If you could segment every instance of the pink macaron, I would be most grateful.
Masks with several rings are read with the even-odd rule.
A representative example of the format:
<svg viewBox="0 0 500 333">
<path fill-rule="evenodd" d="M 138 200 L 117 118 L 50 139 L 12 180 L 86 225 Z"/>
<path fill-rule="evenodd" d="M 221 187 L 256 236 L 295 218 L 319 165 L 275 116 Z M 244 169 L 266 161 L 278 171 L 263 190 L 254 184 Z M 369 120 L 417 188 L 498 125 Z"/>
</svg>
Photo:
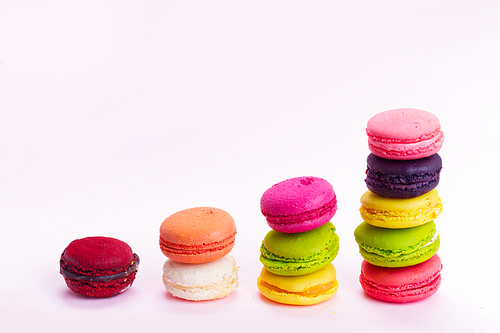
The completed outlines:
<svg viewBox="0 0 500 333">
<path fill-rule="evenodd" d="M 443 144 L 444 136 L 438 118 L 430 112 L 411 108 L 403 108 L 390 110 L 376 114 L 368 121 L 366 130 L 368 137 L 368 142 L 370 151 L 377 156 L 387 159 L 398 160 L 411 160 L 418 159 L 430 156 L 438 152 Z"/>
<path fill-rule="evenodd" d="M 289 233 L 295 233 L 307 231 L 317 228 L 330 221 L 337 209 L 337 202 L 335 193 L 331 184 L 327 181 L 321 178 L 315 177 L 297 177 L 280 182 L 265 191 L 260 201 L 261 211 L 266 218 L 268 225 L 273 229 L 280 232 Z"/>
<path fill-rule="evenodd" d="M 442 265 L 439 256 L 436 254 L 428 260 L 417 265 L 411 266 L 393 268 L 376 266 L 365 261 L 362 262 L 360 281 L 362 288 L 369 296 L 383 301 L 399 303 L 404 303 L 418 301 L 426 298 L 436 293 L 440 286 Z"/>
</svg>

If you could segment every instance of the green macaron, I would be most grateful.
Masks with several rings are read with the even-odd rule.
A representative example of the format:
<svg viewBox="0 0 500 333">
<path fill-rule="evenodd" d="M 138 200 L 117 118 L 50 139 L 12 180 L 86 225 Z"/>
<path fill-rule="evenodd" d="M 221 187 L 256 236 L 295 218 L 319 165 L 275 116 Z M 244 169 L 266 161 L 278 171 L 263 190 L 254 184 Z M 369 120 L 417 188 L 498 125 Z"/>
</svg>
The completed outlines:
<svg viewBox="0 0 500 333">
<path fill-rule="evenodd" d="M 370 263 L 377 266 L 388 267 L 403 267 L 415 265 L 430 259 L 438 250 L 440 243 L 440 239 L 434 222 L 431 221 L 420 226 L 410 228 L 398 229 L 392 229 L 376 227 L 364 222 L 356 228 L 354 233 L 355 239 L 359 246 L 359 250 L 363 258 Z"/>
<path fill-rule="evenodd" d="M 278 275 L 291 276 L 305 275 L 316 271 L 328 265 L 337 255 L 339 248 L 339 238 L 332 223 L 328 222 L 320 227 L 309 231 L 297 233 L 284 233 L 273 230 L 269 231 L 262 242 L 260 260 L 266 269 L 270 272 Z"/>
</svg>

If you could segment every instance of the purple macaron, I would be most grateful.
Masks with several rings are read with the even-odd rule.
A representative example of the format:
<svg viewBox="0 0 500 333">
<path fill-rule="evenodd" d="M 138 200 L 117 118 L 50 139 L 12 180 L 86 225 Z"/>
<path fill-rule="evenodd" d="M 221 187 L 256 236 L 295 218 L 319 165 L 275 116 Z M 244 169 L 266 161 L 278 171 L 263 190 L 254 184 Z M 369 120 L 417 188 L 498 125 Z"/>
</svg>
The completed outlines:
<svg viewBox="0 0 500 333">
<path fill-rule="evenodd" d="M 268 225 L 273 229 L 280 232 L 291 233 L 295 233 L 307 231 L 317 228 L 330 221 L 337 209 L 337 202 L 335 193 L 331 184 L 327 181 L 321 178 L 315 177 L 298 177 L 283 181 L 274 185 L 264 192 L 260 202 L 262 214 L 266 217 Z"/>
<path fill-rule="evenodd" d="M 439 155 L 435 154 L 425 158 L 413 160 L 407 160 L 401 161 L 384 159 L 373 154 L 370 154 L 367 159 L 366 182 L 367 188 L 371 191 L 382 196 L 394 198 L 413 198 L 424 194 L 432 190 L 438 185 L 442 166 L 442 161 Z"/>
</svg>

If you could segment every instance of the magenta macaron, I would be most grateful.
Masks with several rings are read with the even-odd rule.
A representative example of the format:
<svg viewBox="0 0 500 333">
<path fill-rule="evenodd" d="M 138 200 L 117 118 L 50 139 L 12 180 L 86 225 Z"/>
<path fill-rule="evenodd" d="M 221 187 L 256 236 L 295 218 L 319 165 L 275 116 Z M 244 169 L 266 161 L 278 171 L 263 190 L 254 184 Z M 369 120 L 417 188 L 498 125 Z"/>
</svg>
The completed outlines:
<svg viewBox="0 0 500 333">
<path fill-rule="evenodd" d="M 368 138 L 368 142 L 370 151 L 377 156 L 391 160 L 413 160 L 431 156 L 439 151 L 444 141 L 444 136 L 438 118 L 431 113 L 423 110 L 408 108 L 402 108 L 385 111 L 377 114 L 368 120 L 366 131 Z"/>
<path fill-rule="evenodd" d="M 337 209 L 337 202 L 335 193 L 331 184 L 327 181 L 321 178 L 315 177 L 296 177 L 277 183 L 264 192 L 261 198 L 260 204 L 262 213 L 266 218 L 268 225 L 274 230 L 286 233 L 295 233 L 307 231 L 317 228 L 330 221 Z"/>
<path fill-rule="evenodd" d="M 390 267 L 382 267 L 371 264 L 364 260 L 361 268 L 360 283 L 364 291 L 371 297 L 384 301 L 398 303 L 404 303 L 418 301 L 427 298 L 435 293 L 439 288 L 441 281 L 441 273 L 442 265 L 439 256 L 436 254 L 428 260 L 416 265 L 396 268 Z"/>
</svg>

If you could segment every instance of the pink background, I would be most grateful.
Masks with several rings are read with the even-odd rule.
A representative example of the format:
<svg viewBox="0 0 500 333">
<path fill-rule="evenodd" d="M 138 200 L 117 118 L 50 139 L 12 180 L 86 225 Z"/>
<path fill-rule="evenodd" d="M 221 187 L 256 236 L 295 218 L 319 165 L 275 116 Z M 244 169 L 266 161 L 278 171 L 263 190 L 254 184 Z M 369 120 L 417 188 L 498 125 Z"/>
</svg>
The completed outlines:
<svg viewBox="0 0 500 333">
<path fill-rule="evenodd" d="M 496 280 L 498 217 L 494 212 L 498 187 L 500 84 L 500 2 L 490 1 L 87 1 L 1 1 L 0 8 L 0 203 L 2 270 L 0 277 L 0 315 L 3 329 L 50 332 L 124 331 L 211 328 L 220 332 L 270 330 L 333 332 L 483 332 L 500 330 L 499 284 Z M 441 236 L 440 256 L 444 264 L 442 287 L 436 295 L 422 302 L 402 305 L 378 302 L 364 295 L 358 281 L 361 259 L 352 232 L 360 222 L 359 199 L 365 190 L 364 177 L 368 152 L 365 128 L 368 118 L 381 111 L 401 107 L 421 108 L 439 116 L 446 138 L 440 153 L 444 166 L 438 190 L 445 206 L 442 215 L 435 221 Z M 258 207 L 261 194 L 274 183 L 296 176 L 318 176 L 328 180 L 336 191 L 340 209 L 332 220 L 340 237 L 340 252 L 334 261 L 340 285 L 338 293 L 329 301 L 309 307 L 283 306 L 263 299 L 256 288 L 256 280 L 262 266 L 258 260 L 260 243 L 269 229 Z M 165 259 L 158 247 L 159 227 L 164 218 L 180 210 L 197 206 L 214 206 L 228 211 L 236 221 L 238 233 L 232 253 L 240 267 L 240 287 L 229 298 L 211 302 L 191 303 L 169 297 L 161 283 L 161 269 Z M 127 241 L 142 260 L 134 286 L 123 295 L 107 299 L 83 299 L 67 289 L 59 272 L 59 255 L 71 240 L 92 235 L 112 236 Z"/>
</svg>

